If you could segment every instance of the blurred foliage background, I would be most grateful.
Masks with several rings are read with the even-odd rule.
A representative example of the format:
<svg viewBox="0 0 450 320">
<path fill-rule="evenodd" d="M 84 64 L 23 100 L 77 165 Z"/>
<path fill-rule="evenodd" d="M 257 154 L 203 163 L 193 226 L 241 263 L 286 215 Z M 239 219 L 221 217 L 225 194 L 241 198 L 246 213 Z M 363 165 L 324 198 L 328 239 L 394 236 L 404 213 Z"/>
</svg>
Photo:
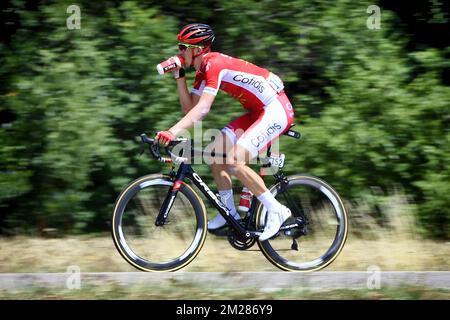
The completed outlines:
<svg viewBox="0 0 450 320">
<path fill-rule="evenodd" d="M 281 150 L 287 152 L 287 173 L 304 172 L 319 176 L 333 185 L 349 204 L 351 221 L 362 221 L 367 217 L 383 226 L 383 204 L 390 196 L 401 193 L 408 201 L 408 212 L 417 222 L 416 227 L 425 237 L 449 239 L 450 213 L 450 84 L 449 3 L 441 0 L 419 1 L 403 6 L 385 1 L 288 1 L 218 0 L 205 2 L 180 0 L 152 1 L 1 1 L 0 85 L 0 234 L 39 234 L 47 228 L 56 228 L 66 233 L 91 233 L 107 230 L 115 199 L 124 185 L 141 175 L 161 171 L 162 167 L 147 156 L 137 157 L 139 134 L 165 130 L 182 116 L 173 76 L 158 76 L 155 65 L 177 52 L 176 34 L 184 24 L 196 21 L 208 23 L 216 30 L 216 40 L 214 50 L 245 59 L 269 69 L 284 78 L 288 96 L 295 107 L 297 128 L 303 135 L 303 140 L 281 138 Z M 203 128 L 220 128 L 244 111 L 239 103 L 221 93 L 203 124 Z M 367 7 L 374 4 L 381 7 L 381 29 L 370 30 L 367 26 Z M 81 29 L 67 30 L 66 21 L 70 16 L 66 9 L 73 3 L 81 8 Z M 207 166 L 198 166 L 199 173 L 212 182 Z M 194 75 L 192 71 L 187 75 L 191 84 Z"/>
</svg>

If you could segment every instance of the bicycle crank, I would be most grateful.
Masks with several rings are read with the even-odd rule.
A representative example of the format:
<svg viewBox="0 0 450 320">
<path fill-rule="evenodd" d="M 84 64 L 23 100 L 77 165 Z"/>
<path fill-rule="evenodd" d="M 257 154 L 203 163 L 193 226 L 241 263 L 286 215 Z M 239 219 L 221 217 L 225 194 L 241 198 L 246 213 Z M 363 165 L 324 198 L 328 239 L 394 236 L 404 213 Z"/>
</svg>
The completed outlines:
<svg viewBox="0 0 450 320">
<path fill-rule="evenodd" d="M 243 251 L 248 249 L 252 247 L 255 243 L 256 242 L 256 238 L 248 238 L 242 239 L 244 238 L 239 237 L 231 230 L 229 230 L 229 232 L 227 236 L 228 241 L 231 245 L 235 249 Z"/>
</svg>

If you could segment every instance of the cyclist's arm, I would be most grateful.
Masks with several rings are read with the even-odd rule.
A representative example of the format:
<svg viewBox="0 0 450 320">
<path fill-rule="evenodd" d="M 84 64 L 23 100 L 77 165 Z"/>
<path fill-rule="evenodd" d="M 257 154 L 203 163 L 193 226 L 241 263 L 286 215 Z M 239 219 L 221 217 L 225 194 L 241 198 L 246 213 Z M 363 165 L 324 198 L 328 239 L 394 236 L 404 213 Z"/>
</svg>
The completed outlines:
<svg viewBox="0 0 450 320">
<path fill-rule="evenodd" d="M 201 97 L 193 93 L 189 93 L 186 82 L 185 77 L 184 77 L 182 78 L 181 78 L 176 81 L 178 90 L 180 103 L 182 108 L 182 111 L 186 114 L 197 104 L 200 98 Z"/>
<path fill-rule="evenodd" d="M 215 95 L 208 93 L 203 93 L 199 99 L 198 103 L 194 107 L 175 125 L 169 129 L 176 137 L 181 131 L 191 128 L 195 122 L 201 121 L 209 112 L 213 102 L 215 98 Z"/>
</svg>

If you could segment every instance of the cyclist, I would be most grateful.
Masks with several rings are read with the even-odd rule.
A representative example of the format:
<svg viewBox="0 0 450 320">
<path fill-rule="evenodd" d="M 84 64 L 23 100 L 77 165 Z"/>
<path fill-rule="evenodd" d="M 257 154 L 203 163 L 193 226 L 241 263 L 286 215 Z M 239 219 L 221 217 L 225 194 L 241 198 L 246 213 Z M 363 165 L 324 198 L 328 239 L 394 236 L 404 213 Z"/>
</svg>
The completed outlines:
<svg viewBox="0 0 450 320">
<path fill-rule="evenodd" d="M 185 116 L 169 129 L 158 133 L 155 138 L 160 144 L 166 145 L 182 131 L 191 128 L 195 122 L 200 121 L 208 114 L 219 90 L 225 91 L 240 102 L 247 112 L 229 123 L 222 131 L 221 135 L 207 148 L 217 150 L 223 150 L 227 155 L 226 163 L 212 162 L 211 168 L 221 199 L 236 219 L 241 219 L 235 208 L 233 197 L 231 174 L 235 175 L 242 184 L 250 190 L 267 209 L 267 220 L 263 232 L 258 239 L 262 241 L 267 240 L 277 233 L 283 223 L 291 214 L 289 209 L 277 201 L 266 187 L 262 178 L 246 164 L 290 128 L 294 114 L 293 108 L 283 89 L 283 84 L 279 77 L 265 69 L 240 59 L 234 58 L 218 52 L 212 52 L 211 47 L 215 38 L 213 30 L 208 24 L 194 23 L 182 28 L 178 35 L 179 54 L 184 58 L 184 66 L 194 68 L 196 75 L 192 91 L 188 91 L 183 68 L 174 71 L 180 102 Z M 208 230 L 214 230 L 223 227 L 227 221 L 219 214 L 208 223 Z"/>
</svg>

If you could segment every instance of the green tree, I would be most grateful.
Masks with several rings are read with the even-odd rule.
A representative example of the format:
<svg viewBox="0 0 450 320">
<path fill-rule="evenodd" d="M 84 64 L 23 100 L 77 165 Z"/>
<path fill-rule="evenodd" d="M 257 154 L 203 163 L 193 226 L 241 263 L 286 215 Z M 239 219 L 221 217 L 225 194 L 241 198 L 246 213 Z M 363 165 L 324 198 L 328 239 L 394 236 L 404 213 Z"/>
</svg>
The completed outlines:
<svg viewBox="0 0 450 320">
<path fill-rule="evenodd" d="M 16 0 L 10 2 L 5 24 L 14 29 L 0 46 L 0 113 L 2 117 L 0 131 L 0 206 L 2 214 L 0 226 L 18 230 L 56 227 L 78 232 L 105 230 L 116 195 L 127 182 L 144 173 L 160 171 L 162 167 L 148 157 L 136 157 L 138 136 L 142 131 L 151 134 L 172 126 L 181 116 L 175 84 L 171 76 L 158 76 L 154 65 L 176 53 L 176 33 L 185 22 L 200 21 L 212 24 L 216 33 L 215 50 L 248 60 L 271 70 L 284 78 L 287 93 L 296 110 L 296 120 L 304 140 L 281 139 L 282 150 L 287 150 L 287 172 L 305 171 L 325 178 L 349 201 L 371 194 L 373 186 L 387 192 L 398 184 L 416 202 L 418 217 L 430 236 L 449 238 L 449 119 L 450 91 L 442 76 L 449 67 L 450 48 L 435 48 L 425 45 L 415 46 L 415 39 L 396 14 L 382 8 L 381 30 L 371 30 L 366 27 L 368 1 L 356 3 L 349 0 L 326 1 L 220 0 L 206 3 L 185 1 L 104 1 L 100 2 L 78 1 L 81 11 L 81 29 L 68 30 L 66 25 L 68 1 L 41 1 L 35 6 Z M 203 128 L 221 128 L 243 111 L 238 103 L 219 93 L 211 113 L 204 122 Z M 212 182 L 211 174 L 206 166 L 199 166 L 200 173 Z M 189 84 L 195 73 L 188 72 Z"/>
</svg>

